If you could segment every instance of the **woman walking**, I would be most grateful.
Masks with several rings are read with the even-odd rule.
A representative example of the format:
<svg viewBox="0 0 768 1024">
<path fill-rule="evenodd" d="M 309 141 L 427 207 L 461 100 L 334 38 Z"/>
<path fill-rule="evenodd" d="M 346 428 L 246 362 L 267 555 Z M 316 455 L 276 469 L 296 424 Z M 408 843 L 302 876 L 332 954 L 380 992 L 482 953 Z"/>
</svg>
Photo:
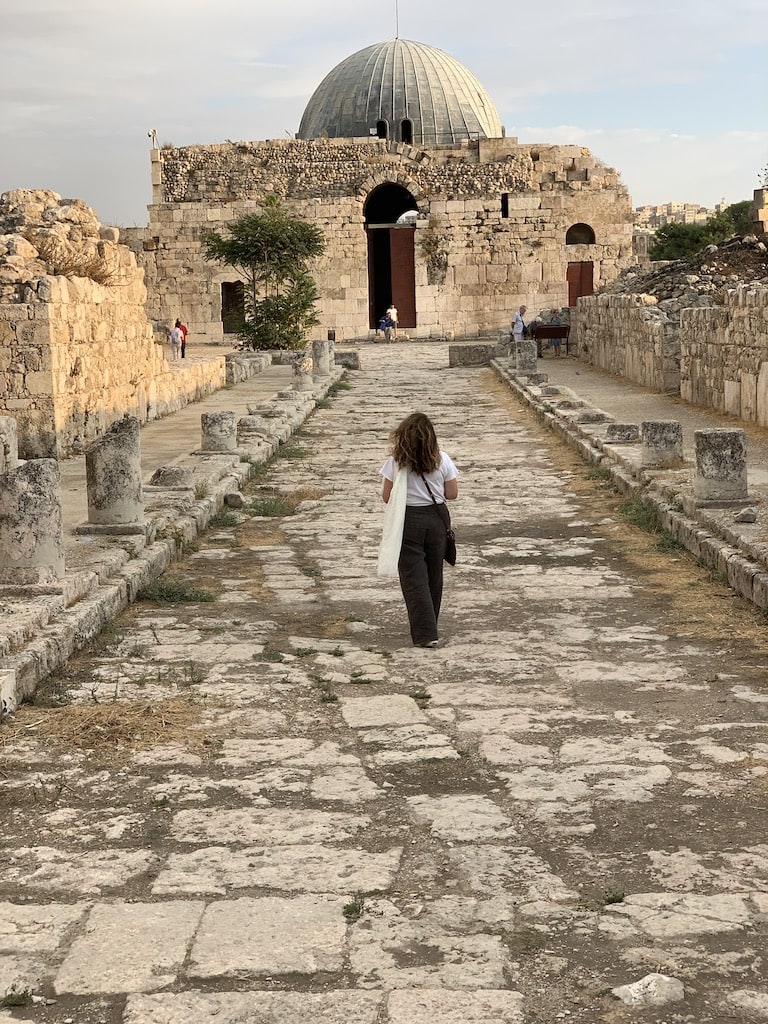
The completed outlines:
<svg viewBox="0 0 768 1024">
<path fill-rule="evenodd" d="M 438 646 L 438 619 L 441 605 L 443 584 L 443 562 L 447 544 L 446 525 L 441 513 L 448 510 L 439 507 L 458 496 L 458 470 L 448 455 L 439 448 L 433 425 L 425 414 L 416 412 L 406 417 L 390 435 L 391 453 L 379 472 L 384 479 L 382 496 L 385 503 L 389 503 L 394 491 L 405 497 L 405 511 L 397 569 L 409 619 L 411 637 L 415 646 L 432 648 Z"/>
</svg>

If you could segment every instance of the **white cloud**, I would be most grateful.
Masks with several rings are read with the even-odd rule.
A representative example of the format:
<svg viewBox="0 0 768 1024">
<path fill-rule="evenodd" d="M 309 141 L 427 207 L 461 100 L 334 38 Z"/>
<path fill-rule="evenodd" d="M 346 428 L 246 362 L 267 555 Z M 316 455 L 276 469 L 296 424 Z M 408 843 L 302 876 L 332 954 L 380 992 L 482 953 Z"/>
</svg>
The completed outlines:
<svg viewBox="0 0 768 1024">
<path fill-rule="evenodd" d="M 310 95 L 328 71 L 353 51 L 395 34 L 395 0 L 334 0 L 322 5 L 313 0 L 274 3 L 263 0 L 132 0 L 124 5 L 97 0 L 28 0 L 2 15 L 0 95 L 0 188 L 46 186 L 84 198 L 112 220 L 143 221 L 149 189 L 147 128 L 155 126 L 161 139 L 183 144 L 284 136 L 295 131 Z M 524 140 L 584 144 L 620 170 L 637 203 L 676 199 L 710 203 L 722 197 L 745 198 L 768 159 L 763 111 L 767 79 L 761 50 L 768 37 L 767 0 L 672 0 L 671 6 L 661 0 L 556 0 L 526 9 L 524 19 L 508 0 L 474 0 L 471 9 L 456 0 L 419 0 L 419 4 L 400 4 L 400 35 L 448 50 L 477 74 L 495 101 L 508 132 Z"/>
</svg>

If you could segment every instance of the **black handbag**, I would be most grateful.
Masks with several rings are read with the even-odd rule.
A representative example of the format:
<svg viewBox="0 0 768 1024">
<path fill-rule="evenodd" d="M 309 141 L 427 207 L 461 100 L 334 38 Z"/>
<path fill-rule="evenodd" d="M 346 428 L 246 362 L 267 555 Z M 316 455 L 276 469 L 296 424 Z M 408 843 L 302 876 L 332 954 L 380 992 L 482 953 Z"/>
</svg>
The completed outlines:
<svg viewBox="0 0 768 1024">
<path fill-rule="evenodd" d="M 427 488 L 445 527 L 446 533 L 446 546 L 444 555 L 444 559 L 450 566 L 455 566 L 457 554 L 455 534 L 451 526 L 450 512 L 447 507 L 446 503 L 438 503 L 435 498 L 424 475 L 420 474 Z"/>
</svg>

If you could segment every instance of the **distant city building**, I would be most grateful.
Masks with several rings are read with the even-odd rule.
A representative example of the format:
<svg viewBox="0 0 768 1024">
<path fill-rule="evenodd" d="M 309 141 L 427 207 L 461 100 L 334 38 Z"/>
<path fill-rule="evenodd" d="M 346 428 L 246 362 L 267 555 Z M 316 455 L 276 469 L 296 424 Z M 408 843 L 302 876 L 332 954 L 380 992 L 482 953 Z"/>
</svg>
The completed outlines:
<svg viewBox="0 0 768 1024">
<path fill-rule="evenodd" d="M 634 210 L 634 225 L 636 229 L 654 231 L 668 223 L 696 224 L 703 223 L 712 216 L 726 209 L 730 205 L 722 201 L 713 210 L 697 204 L 687 203 L 675 203 L 671 202 L 664 204 L 639 206 Z"/>
</svg>

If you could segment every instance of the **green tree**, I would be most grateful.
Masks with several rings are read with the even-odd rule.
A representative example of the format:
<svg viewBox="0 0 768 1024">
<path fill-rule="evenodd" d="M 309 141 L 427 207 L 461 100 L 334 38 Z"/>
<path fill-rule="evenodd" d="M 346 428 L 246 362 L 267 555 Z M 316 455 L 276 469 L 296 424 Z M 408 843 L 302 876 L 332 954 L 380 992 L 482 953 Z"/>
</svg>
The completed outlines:
<svg viewBox="0 0 768 1024">
<path fill-rule="evenodd" d="M 671 222 L 659 228 L 655 234 L 653 243 L 648 247 L 651 260 L 671 260 L 684 259 L 695 254 L 710 244 L 716 244 L 736 234 L 744 235 L 751 231 L 752 201 L 746 200 L 727 207 L 699 224 L 687 224 Z"/>
<path fill-rule="evenodd" d="M 254 349 L 275 348 L 302 348 L 309 330 L 319 322 L 316 310 L 318 295 L 315 283 L 308 269 L 310 262 L 326 250 L 321 230 L 285 210 L 276 196 L 267 196 L 262 214 L 248 214 L 228 225 L 226 236 L 216 232 L 205 233 L 202 240 L 205 258 L 233 266 L 244 280 L 245 318 L 239 334 L 245 344 Z"/>
</svg>

